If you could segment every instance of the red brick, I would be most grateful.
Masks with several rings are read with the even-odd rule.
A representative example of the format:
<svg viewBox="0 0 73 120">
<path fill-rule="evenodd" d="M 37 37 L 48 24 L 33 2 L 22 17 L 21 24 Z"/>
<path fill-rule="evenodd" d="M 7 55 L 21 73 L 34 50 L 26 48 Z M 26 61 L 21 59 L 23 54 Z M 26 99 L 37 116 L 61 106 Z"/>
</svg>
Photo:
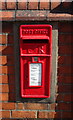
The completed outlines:
<svg viewBox="0 0 73 120">
<path fill-rule="evenodd" d="M 2 109 L 5 110 L 13 110 L 17 107 L 15 107 L 15 103 L 11 103 L 13 102 L 9 103 L 2 103 Z"/>
<path fill-rule="evenodd" d="M 9 118 L 11 119 L 1 119 L 4 120 L 16 120 L 18 119 L 13 119 Z"/>
<path fill-rule="evenodd" d="M 1 22 L 3 20 L 14 20 L 15 16 L 15 11 L 8 11 L 4 10 L 6 11 L 0 11 L 0 18 Z"/>
<path fill-rule="evenodd" d="M 6 56 L 0 56 L 0 64 L 4 64 L 3 65 L 7 63 Z"/>
<path fill-rule="evenodd" d="M 62 112 L 62 118 L 65 119 L 71 119 L 72 120 L 73 117 L 72 112 Z"/>
<path fill-rule="evenodd" d="M 71 7 L 70 4 L 71 6 L 71 2 L 67 1 L 69 2 L 64 2 L 64 0 L 62 0 L 62 6 L 67 9 Z"/>
<path fill-rule="evenodd" d="M 14 56 L 7 56 L 7 65 L 14 65 L 15 64 L 14 61 Z"/>
<path fill-rule="evenodd" d="M 16 101 L 16 93 L 9 92 L 9 101 L 14 101 L 12 102 Z"/>
<path fill-rule="evenodd" d="M 48 20 L 53 21 L 59 21 L 57 20 L 61 21 L 65 21 L 63 20 L 68 21 L 72 21 L 73 19 L 73 15 L 66 13 L 61 14 L 59 13 L 55 14 L 57 13 L 49 13 L 48 11 L 47 16 L 47 20 L 50 21 Z"/>
<path fill-rule="evenodd" d="M 27 0 L 18 0 L 18 9 L 27 9 Z"/>
<path fill-rule="evenodd" d="M 8 35 L 9 38 L 9 34 L 12 33 L 13 33 L 13 22 L 4 22 L 2 25 L 2 33 L 7 33 Z M 7 39 L 8 39 L 8 38 L 7 37 Z"/>
<path fill-rule="evenodd" d="M 7 3 L 7 9 L 16 9 L 16 0 L 11 0 L 13 1 L 7 0 L 6 5 Z"/>
<path fill-rule="evenodd" d="M 29 0 L 28 9 L 38 9 L 38 0 Z"/>
<path fill-rule="evenodd" d="M 68 55 L 67 54 L 71 55 L 73 50 L 73 46 L 71 45 L 60 45 L 59 48 L 59 52 L 60 56 L 62 54 Z"/>
<path fill-rule="evenodd" d="M 17 103 L 17 109 L 19 109 L 19 110 L 24 108 L 24 104 L 22 103 Z"/>
<path fill-rule="evenodd" d="M 60 75 L 58 77 L 58 82 L 61 83 L 68 83 L 66 84 L 70 83 L 69 84 L 73 83 L 73 76 L 69 75 L 71 76 L 66 75 L 68 76 Z"/>
<path fill-rule="evenodd" d="M 73 28 L 72 30 L 73 26 L 73 23 L 71 21 L 70 23 L 66 22 L 61 22 L 63 23 L 59 23 L 59 32 L 69 32 L 67 33 L 71 32 L 69 33 L 73 32 Z"/>
<path fill-rule="evenodd" d="M 72 44 L 73 42 L 72 37 L 73 39 L 73 35 L 69 34 L 59 34 L 59 44 Z"/>
<path fill-rule="evenodd" d="M 12 118 L 36 118 L 36 111 L 12 111 Z"/>
<path fill-rule="evenodd" d="M 50 0 L 47 0 L 43 1 L 45 0 L 40 0 L 40 9 L 50 9 Z"/>
<path fill-rule="evenodd" d="M 10 118 L 10 111 L 1 111 L 0 118 L 2 117 L 3 118 Z"/>
<path fill-rule="evenodd" d="M 6 9 L 5 6 L 5 0 L 0 0 L 0 9 Z"/>
<path fill-rule="evenodd" d="M 55 110 L 57 104 L 56 103 L 52 103 L 51 105 L 50 103 L 50 110 Z"/>
<path fill-rule="evenodd" d="M 0 101 L 8 101 L 8 93 L 0 93 Z"/>
<path fill-rule="evenodd" d="M 62 0 L 57 0 L 56 2 L 52 2 L 54 1 L 52 0 L 51 5 L 51 10 L 55 9 L 56 8 L 60 5 L 61 1 Z"/>
<path fill-rule="evenodd" d="M 6 75 L 0 75 L 0 83 L 8 83 L 8 76 Z"/>
<path fill-rule="evenodd" d="M 7 39 L 7 43 L 9 44 L 13 44 L 14 42 L 14 38 L 13 37 L 15 36 L 11 35 L 8 34 Z"/>
<path fill-rule="evenodd" d="M 2 102 L 0 102 L 0 110 L 2 110 Z"/>
<path fill-rule="evenodd" d="M 9 75 L 8 78 L 9 84 L 13 85 L 12 84 L 14 85 L 15 83 L 15 75 Z"/>
<path fill-rule="evenodd" d="M 11 84 L 11 83 L 10 81 L 9 88 L 9 92 L 14 92 L 15 94 L 15 84 Z"/>
<path fill-rule="evenodd" d="M 12 56 L 0 56 L 0 64 L 5 65 L 14 65 L 14 57 Z"/>
<path fill-rule="evenodd" d="M 58 92 L 64 93 L 62 92 L 67 93 L 71 93 L 72 89 L 73 91 L 72 85 L 58 85 Z"/>
<path fill-rule="evenodd" d="M 9 89 L 7 84 L 3 84 L 5 85 L 0 85 L 0 92 L 5 92 L 3 93 L 9 92 Z"/>
<path fill-rule="evenodd" d="M 18 119 L 13 119 L 9 118 L 11 119 L 1 119 L 4 120 L 16 120 Z"/>
<path fill-rule="evenodd" d="M 55 113 L 57 112 L 53 112 L 43 111 L 39 111 L 38 114 L 38 118 L 60 118 L 61 117 L 59 112 Z M 59 114 L 59 115 L 58 116 L 58 114 Z"/>
<path fill-rule="evenodd" d="M 73 64 L 73 56 L 59 56 L 58 63 L 62 65 L 69 65 Z"/>
<path fill-rule="evenodd" d="M 73 67 L 69 66 L 59 66 L 58 70 L 58 74 L 73 74 L 73 70 L 72 72 Z"/>
<path fill-rule="evenodd" d="M 6 44 L 7 42 L 7 35 L 5 34 L 0 34 L 0 44 Z"/>
<path fill-rule="evenodd" d="M 14 56 L 7 56 L 7 65 L 14 65 Z"/>
<path fill-rule="evenodd" d="M 14 66 L 0 66 L 0 74 L 14 74 Z"/>
<path fill-rule="evenodd" d="M 72 102 L 72 97 L 73 95 L 71 94 L 64 94 L 63 101 L 68 102 Z"/>
<path fill-rule="evenodd" d="M 13 44 L 14 42 L 14 38 L 13 37 L 15 36 L 11 35 L 8 35 L 7 38 L 7 43 L 9 44 Z"/>
<path fill-rule="evenodd" d="M 2 93 L 0 93 L 0 101 L 2 101 Z"/>
<path fill-rule="evenodd" d="M 56 101 L 63 101 L 63 96 L 65 95 L 58 93 L 56 95 Z"/>
<path fill-rule="evenodd" d="M 60 110 L 71 110 L 72 104 L 70 103 L 58 103 L 57 109 Z"/>
<path fill-rule="evenodd" d="M 46 104 L 34 103 L 24 103 L 24 108 L 27 109 L 31 109 L 36 110 L 40 109 L 41 110 L 48 109 L 48 105 Z"/>
<path fill-rule="evenodd" d="M 12 54 L 13 54 L 13 49 L 14 51 L 13 46 L 0 46 L 0 55 L 2 52 L 3 55 Z"/>
</svg>

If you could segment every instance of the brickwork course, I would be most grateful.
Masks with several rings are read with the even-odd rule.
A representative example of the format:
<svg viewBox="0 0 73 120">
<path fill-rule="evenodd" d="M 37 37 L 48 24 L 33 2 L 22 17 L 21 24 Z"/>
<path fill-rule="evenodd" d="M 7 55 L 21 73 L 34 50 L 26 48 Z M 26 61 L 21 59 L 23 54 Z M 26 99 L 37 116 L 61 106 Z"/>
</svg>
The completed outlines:
<svg viewBox="0 0 73 120">
<path fill-rule="evenodd" d="M 5 120 L 29 120 L 33 120 L 38 118 L 42 118 L 42 120 L 57 119 L 61 120 L 68 119 L 72 119 L 73 117 L 73 68 L 73 19 L 73 2 L 71 1 L 66 2 L 66 0 L 59 0 L 55 2 L 54 0 L 54 2 L 50 0 L 45 0 L 45 2 L 42 0 L 15 0 L 10 1 L 8 0 L 0 0 L 0 24 L 2 27 L 0 30 L 0 119 Z M 14 56 L 15 56 L 14 40 L 13 27 L 15 22 L 18 23 L 26 23 L 28 22 L 29 24 L 33 23 L 37 24 L 38 23 L 43 24 L 41 23 L 48 24 L 54 22 L 59 25 L 58 26 L 58 55 L 57 80 L 55 98 L 55 102 L 53 103 L 39 103 L 33 102 L 35 103 L 29 102 L 18 101 L 17 102 L 16 97 L 15 72 L 15 60 Z"/>
</svg>

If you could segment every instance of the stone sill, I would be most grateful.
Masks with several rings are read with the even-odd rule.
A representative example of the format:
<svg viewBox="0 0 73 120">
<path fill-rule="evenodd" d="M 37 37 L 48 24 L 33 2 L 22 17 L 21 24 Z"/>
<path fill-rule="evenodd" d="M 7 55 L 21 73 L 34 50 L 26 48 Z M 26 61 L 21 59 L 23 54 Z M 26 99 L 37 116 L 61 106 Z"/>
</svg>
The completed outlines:
<svg viewBox="0 0 73 120">
<path fill-rule="evenodd" d="M 67 14 L 63 13 L 50 13 L 49 11 L 45 10 L 15 10 L 17 11 L 13 10 L 2 10 L 4 11 L 0 11 L 0 21 L 21 21 L 25 20 L 26 22 L 26 20 L 31 21 L 44 21 L 42 20 L 51 21 L 73 21 L 73 15 L 66 13 Z"/>
</svg>

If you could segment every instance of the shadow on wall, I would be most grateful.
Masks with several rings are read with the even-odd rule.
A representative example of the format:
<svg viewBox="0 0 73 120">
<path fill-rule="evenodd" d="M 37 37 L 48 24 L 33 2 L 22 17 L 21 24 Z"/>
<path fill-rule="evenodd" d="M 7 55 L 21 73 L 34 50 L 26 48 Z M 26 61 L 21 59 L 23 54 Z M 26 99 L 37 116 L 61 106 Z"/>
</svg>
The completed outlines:
<svg viewBox="0 0 73 120">
<path fill-rule="evenodd" d="M 0 46 L 0 55 L 2 51 L 3 58 L 2 56 L 2 74 L 4 74 L 5 75 L 7 80 L 5 81 L 4 79 L 5 83 L 3 82 L 6 86 L 9 86 L 5 88 L 4 93 L 8 94 L 8 98 L 6 99 L 5 97 L 5 101 L 16 101 L 16 97 L 15 82 L 15 68 L 14 64 L 15 66 L 14 59 L 14 45 L 13 30 L 13 23 L 3 22 L 2 23 L 2 29 L 3 27 L 2 31 L 3 35 L 7 36 L 4 38 L 3 38 L 2 42 L 2 46 Z"/>
<path fill-rule="evenodd" d="M 66 14 L 64 13 L 72 14 L 73 16 L 73 2 L 62 2 L 61 4 L 56 7 L 52 10 L 49 12 L 54 13 L 63 13 Z"/>
<path fill-rule="evenodd" d="M 72 108 L 73 102 L 73 23 L 71 22 L 66 22 L 62 23 L 59 23 L 59 35 L 58 50 L 58 79 L 57 83 L 58 85 L 57 92 L 57 96 L 56 100 L 57 104 L 56 109 L 55 107 L 56 111 L 62 112 L 61 113 L 61 118 L 69 119 L 73 119 L 72 110 L 73 112 L 73 106 Z"/>
<path fill-rule="evenodd" d="M 2 67 L 2 73 L 7 76 L 7 78 L 8 84 L 7 82 L 8 88 L 5 89 L 7 90 L 3 92 L 8 93 L 8 101 L 16 101 L 15 98 L 16 100 L 15 93 L 16 95 L 15 84 L 15 74 L 14 61 L 14 56 L 11 54 L 13 54 L 12 51 L 14 51 L 10 49 L 12 48 L 13 50 L 13 46 L 7 46 L 3 46 L 3 49 L 5 47 L 5 49 L 2 50 L 2 53 L 4 53 L 5 61 L 6 59 L 6 65 L 5 63 Z M 5 57 L 5 53 L 8 53 L 12 55 L 6 55 Z"/>
</svg>

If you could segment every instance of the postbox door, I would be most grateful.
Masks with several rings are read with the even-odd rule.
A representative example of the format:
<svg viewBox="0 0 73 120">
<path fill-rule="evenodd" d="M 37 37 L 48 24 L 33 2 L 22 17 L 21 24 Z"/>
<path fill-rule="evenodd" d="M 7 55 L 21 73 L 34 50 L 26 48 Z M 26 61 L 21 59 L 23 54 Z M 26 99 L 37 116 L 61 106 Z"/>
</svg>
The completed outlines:
<svg viewBox="0 0 73 120">
<path fill-rule="evenodd" d="M 52 27 L 49 25 L 37 25 L 39 26 L 35 25 L 36 26 L 30 25 L 21 25 L 20 28 L 20 37 L 21 35 L 20 40 L 20 73 L 21 89 L 21 96 L 24 98 L 45 98 L 50 97 L 50 87 L 51 71 L 51 51 L 52 47 L 51 34 Z M 39 32 L 39 36 L 35 31 L 36 29 L 40 31 L 41 29 L 41 32 Z M 33 33 L 29 31 L 32 30 L 30 31 L 34 30 L 33 35 L 31 34 L 30 36 L 30 32 L 31 33 Z M 26 32 L 26 28 L 28 29 L 29 33 L 27 32 Z M 45 32 L 43 33 L 42 31 L 44 28 Z M 42 32 L 43 34 L 43 35 L 41 34 Z M 23 32 L 24 30 L 25 32 Z"/>
</svg>

